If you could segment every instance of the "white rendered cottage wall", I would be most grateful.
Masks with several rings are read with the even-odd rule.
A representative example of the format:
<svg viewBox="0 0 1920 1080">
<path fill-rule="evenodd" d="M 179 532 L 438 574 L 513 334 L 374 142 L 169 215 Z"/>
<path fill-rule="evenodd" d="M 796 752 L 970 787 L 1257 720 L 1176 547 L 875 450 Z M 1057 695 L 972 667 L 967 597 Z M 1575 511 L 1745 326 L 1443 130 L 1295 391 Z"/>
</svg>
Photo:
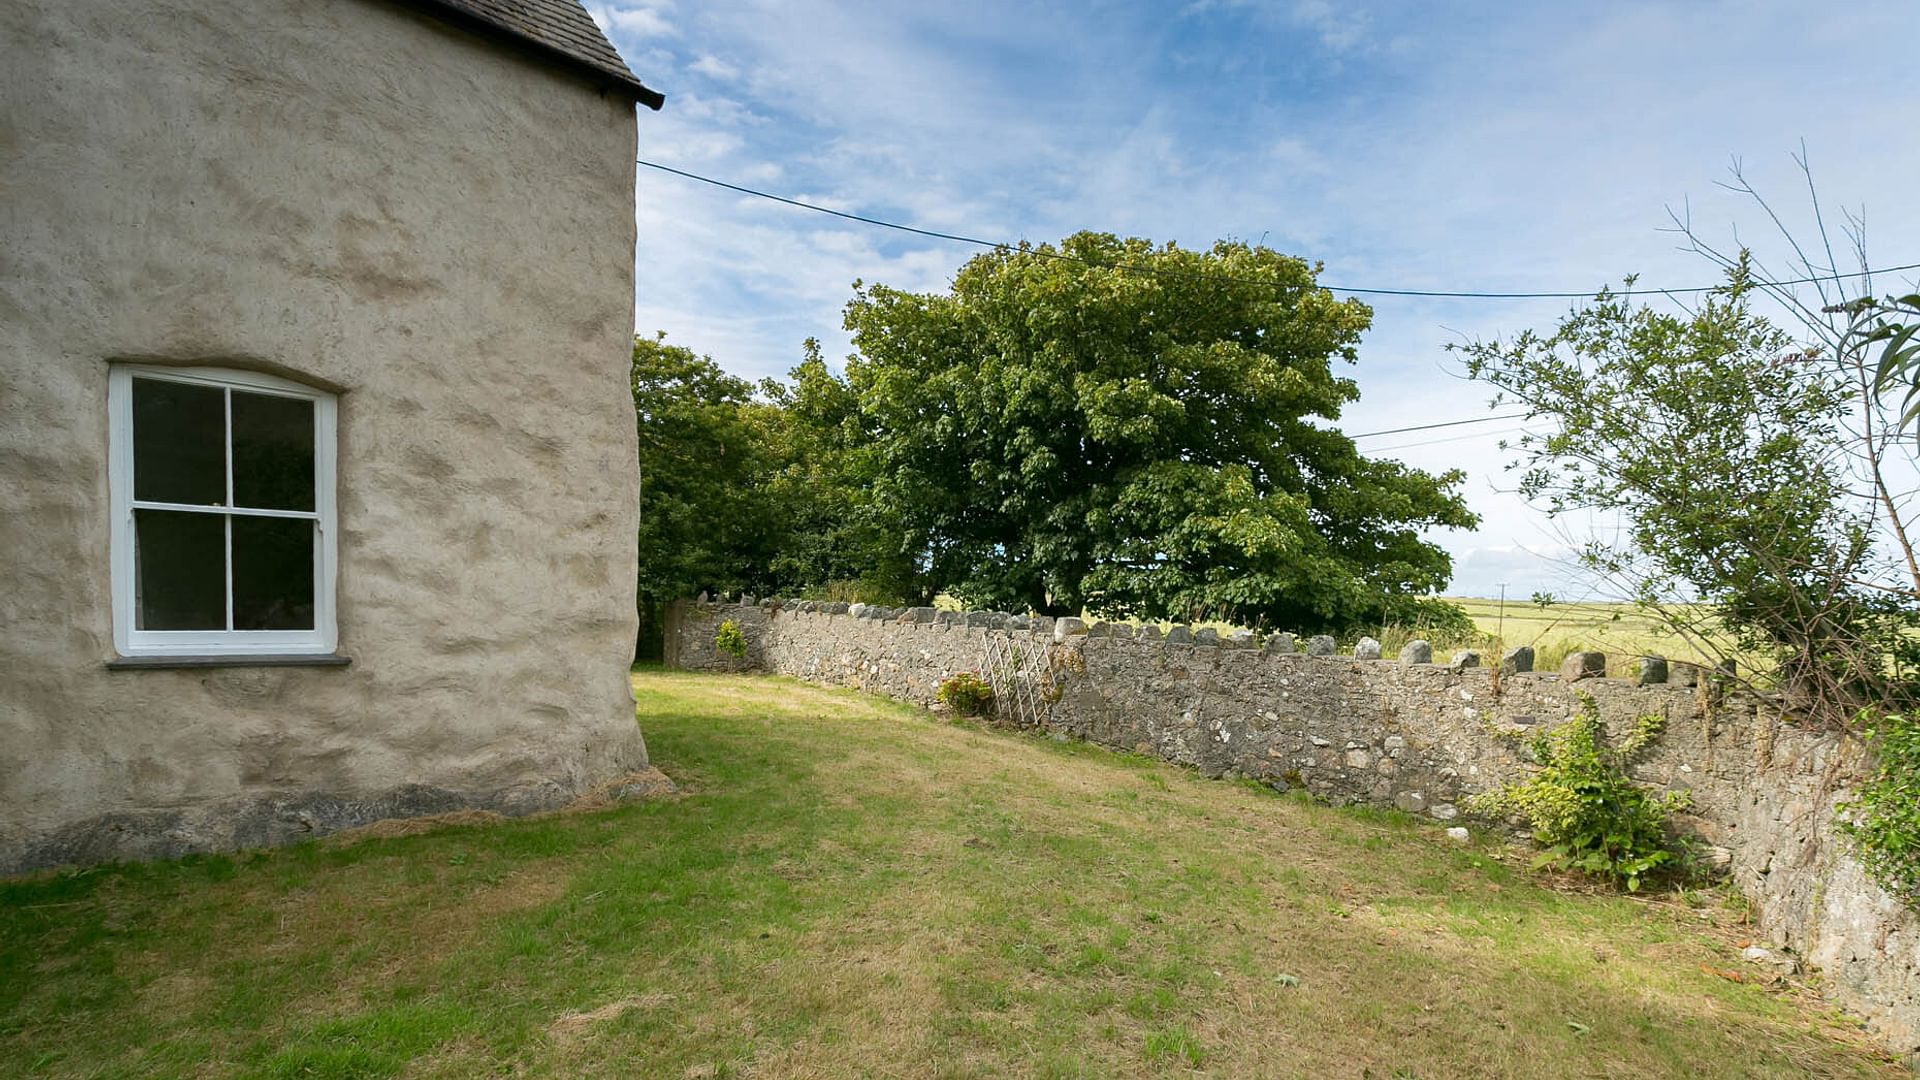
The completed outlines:
<svg viewBox="0 0 1920 1080">
<path fill-rule="evenodd" d="M 275 842 L 380 817 L 477 805 L 518 812 L 562 803 L 582 788 L 646 764 L 626 675 L 635 630 L 634 427 L 625 384 L 631 336 L 635 125 L 632 103 L 543 62 L 374 0 L 15 0 L 0 7 L 0 453 L 0 870 Z M 338 636 L 346 667 L 113 670 L 107 462 L 109 364 L 128 361 L 262 370 L 338 393 Z"/>
</svg>

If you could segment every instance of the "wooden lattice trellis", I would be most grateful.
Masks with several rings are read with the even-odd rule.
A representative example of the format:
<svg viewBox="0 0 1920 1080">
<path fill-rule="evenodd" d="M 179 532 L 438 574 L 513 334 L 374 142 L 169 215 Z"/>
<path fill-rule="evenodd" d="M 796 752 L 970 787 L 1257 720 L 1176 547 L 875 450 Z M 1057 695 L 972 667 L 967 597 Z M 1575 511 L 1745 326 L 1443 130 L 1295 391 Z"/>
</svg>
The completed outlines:
<svg viewBox="0 0 1920 1080">
<path fill-rule="evenodd" d="M 990 631 L 984 635 L 982 673 L 992 690 L 996 712 L 1000 721 L 1022 727 L 1037 728 L 1043 726 L 1051 711 L 1052 684 L 1048 651 L 1044 642 L 1034 636 Z"/>
</svg>

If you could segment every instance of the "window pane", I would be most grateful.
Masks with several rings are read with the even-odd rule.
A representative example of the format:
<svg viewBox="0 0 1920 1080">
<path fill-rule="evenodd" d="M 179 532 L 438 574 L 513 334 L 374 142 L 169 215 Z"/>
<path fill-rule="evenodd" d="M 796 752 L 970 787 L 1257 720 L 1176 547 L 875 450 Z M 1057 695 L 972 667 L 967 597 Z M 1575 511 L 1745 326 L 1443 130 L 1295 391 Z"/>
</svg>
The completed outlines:
<svg viewBox="0 0 1920 1080">
<path fill-rule="evenodd" d="M 224 505 L 226 484 L 224 392 L 218 388 L 149 379 L 132 379 L 132 408 L 134 455 L 134 495 L 135 499 L 201 505 Z"/>
<path fill-rule="evenodd" d="M 234 608 L 235 630 L 306 630 L 314 628 L 314 524 L 310 520 L 237 516 L 232 519 Z"/>
<path fill-rule="evenodd" d="M 144 630 L 225 630 L 225 516 L 221 514 L 147 510 L 135 510 L 135 627 Z"/>
<path fill-rule="evenodd" d="M 236 506 L 265 509 L 314 510 L 314 402 L 307 400 L 233 390 L 232 397 L 234 496 Z"/>
</svg>

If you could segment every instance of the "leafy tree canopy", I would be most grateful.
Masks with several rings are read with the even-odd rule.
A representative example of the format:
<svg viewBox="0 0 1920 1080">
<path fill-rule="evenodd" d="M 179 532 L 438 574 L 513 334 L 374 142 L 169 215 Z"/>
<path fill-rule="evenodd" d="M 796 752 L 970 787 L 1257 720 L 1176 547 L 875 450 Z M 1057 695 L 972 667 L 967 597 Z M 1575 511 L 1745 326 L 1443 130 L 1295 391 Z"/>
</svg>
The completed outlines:
<svg viewBox="0 0 1920 1080">
<path fill-rule="evenodd" d="M 1462 473 L 1433 474 L 1361 456 L 1350 439 L 1327 425 L 1358 395 L 1354 382 L 1335 373 L 1334 360 L 1352 362 L 1371 309 L 1316 286 L 1314 266 L 1262 247 L 1223 241 L 1204 251 L 1083 232 L 1054 245 L 997 251 L 970 260 L 944 295 L 858 285 L 845 317 L 858 351 L 846 369 L 875 498 L 897 516 L 902 550 L 919 556 L 924 581 L 980 606 L 1179 619 L 1205 615 L 1300 628 L 1340 626 L 1404 616 L 1450 576 L 1450 558 L 1419 534 L 1431 526 L 1471 527 L 1476 521 L 1457 492 Z"/>
<path fill-rule="evenodd" d="M 1623 526 L 1618 538 L 1588 543 L 1581 559 L 1601 576 L 1633 589 L 1638 600 L 1678 631 L 1705 645 L 1719 632 L 1731 632 L 1745 655 L 1767 661 L 1778 684 L 1813 714 L 1842 718 L 1869 704 L 1909 700 L 1915 617 L 1911 594 L 1878 583 L 1897 579 L 1875 536 L 1872 495 L 1858 476 L 1857 441 L 1846 425 L 1860 405 L 1858 388 L 1818 350 L 1803 346 L 1754 311 L 1743 258 L 1728 287 L 1686 314 L 1658 311 L 1607 291 L 1565 317 L 1554 331 L 1461 346 L 1469 373 L 1559 428 L 1518 440 L 1520 492 L 1553 513 L 1581 510 L 1617 515 Z"/>
<path fill-rule="evenodd" d="M 901 553 L 897 529 L 872 503 L 869 470 L 853 396 L 844 382 L 829 373 L 813 341 L 787 383 L 769 380 L 757 385 L 725 373 L 712 359 L 666 342 L 664 333 L 634 340 L 631 384 L 638 432 L 641 496 L 639 597 L 658 601 L 711 592 L 845 594 L 854 599 L 891 600 L 919 586 L 911 559 Z"/>
<path fill-rule="evenodd" d="M 639 596 L 664 600 L 708 589 L 737 589 L 745 586 L 755 564 L 766 557 L 760 477 L 768 468 L 766 417 L 756 408 L 752 384 L 725 373 L 713 360 L 667 342 L 663 332 L 652 338 L 635 337 L 630 380 L 639 440 L 638 460 L 641 490 Z"/>
</svg>

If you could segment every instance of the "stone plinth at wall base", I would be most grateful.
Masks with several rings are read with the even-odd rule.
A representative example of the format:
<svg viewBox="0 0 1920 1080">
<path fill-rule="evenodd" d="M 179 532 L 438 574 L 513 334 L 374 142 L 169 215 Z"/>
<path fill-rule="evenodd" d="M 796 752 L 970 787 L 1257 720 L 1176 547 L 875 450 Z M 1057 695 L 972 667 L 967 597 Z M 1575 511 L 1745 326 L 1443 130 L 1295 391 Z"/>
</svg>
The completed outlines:
<svg viewBox="0 0 1920 1080">
<path fill-rule="evenodd" d="M 176 858 L 186 855 L 274 847 L 386 823 L 417 821 L 421 824 L 386 829 L 395 836 L 453 820 L 466 824 L 489 817 L 519 817 L 562 809 L 585 809 L 669 794 L 675 790 L 672 780 L 651 767 L 582 789 L 557 781 L 540 781 L 494 790 L 457 790 L 426 785 L 407 785 L 365 795 L 295 792 L 236 797 L 183 808 L 127 810 L 73 823 L 29 841 L 0 842 L 0 874 L 16 874 L 65 866 Z"/>
<path fill-rule="evenodd" d="M 1665 733 L 1634 767 L 1635 778 L 1662 791 L 1686 791 L 1694 803 L 1687 819 L 1724 858 L 1725 870 L 1752 900 L 1761 934 L 1819 968 L 1833 1001 L 1863 1017 L 1884 1045 L 1903 1052 L 1920 1047 L 1920 920 L 1869 881 L 1833 826 L 1834 808 L 1862 768 L 1858 749 L 1828 734 L 1792 728 L 1763 703 L 1730 687 L 1704 697 L 1692 685 L 1715 674 L 1674 662 L 1667 680 L 1606 678 L 1603 654 L 1570 656 L 1566 675 L 1526 671 L 1511 652 L 1492 670 L 1468 649 L 1441 666 L 1413 643 L 1395 660 L 1334 656 L 1332 638 L 1317 639 L 1301 654 L 1292 635 L 1274 634 L 1260 650 L 1178 625 L 1162 639 L 1155 628 L 1104 623 L 1095 635 L 1078 619 L 1033 618 L 1029 630 L 1005 613 L 971 613 L 924 624 L 715 606 L 687 613 L 676 651 L 684 666 L 711 669 L 713 629 L 726 617 L 743 627 L 753 666 L 829 685 L 852 686 L 929 706 L 940 679 L 958 671 L 986 671 L 989 637 L 999 650 L 1040 649 L 1039 726 L 1049 734 L 1157 756 L 1213 776 L 1243 777 L 1277 787 L 1302 788 L 1331 802 L 1395 807 L 1453 828 L 1463 799 L 1528 775 L 1513 739 L 1565 721 L 1590 697 L 1602 721 L 1619 737 L 1649 713 L 1667 717 Z"/>
</svg>

